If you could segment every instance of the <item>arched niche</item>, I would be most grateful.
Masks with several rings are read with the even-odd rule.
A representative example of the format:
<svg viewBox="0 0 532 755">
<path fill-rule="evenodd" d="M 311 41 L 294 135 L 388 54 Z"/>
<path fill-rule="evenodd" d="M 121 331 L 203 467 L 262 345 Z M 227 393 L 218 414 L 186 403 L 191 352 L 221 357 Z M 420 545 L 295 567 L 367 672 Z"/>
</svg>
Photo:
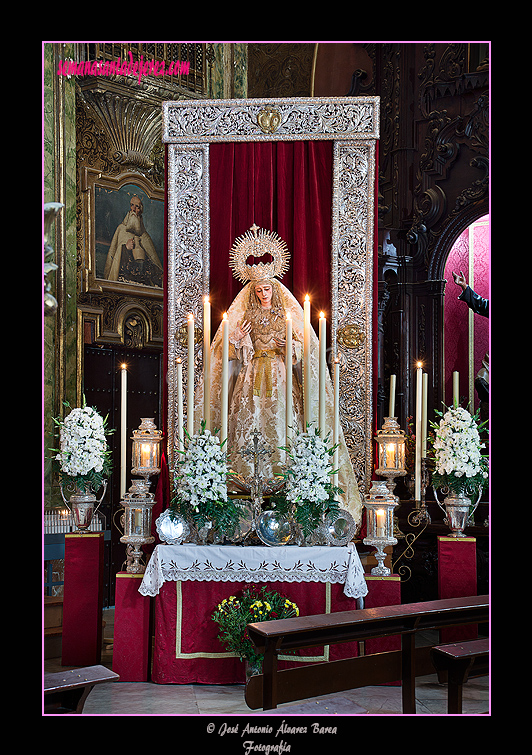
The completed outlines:
<svg viewBox="0 0 532 755">
<path fill-rule="evenodd" d="M 331 146 L 330 192 L 325 213 L 330 219 L 329 272 L 330 310 L 330 353 L 339 355 L 342 366 L 340 414 L 346 440 L 357 477 L 362 487 L 370 485 L 372 466 L 374 353 L 373 342 L 375 312 L 374 269 L 375 179 L 379 116 L 379 97 L 349 97 L 345 98 L 317 98 L 175 101 L 163 103 L 163 139 L 167 152 L 167 356 L 168 409 L 167 417 L 168 456 L 171 470 L 174 456 L 174 440 L 177 430 L 176 359 L 186 357 L 186 343 L 182 332 L 189 313 L 193 311 L 197 324 L 202 327 L 202 297 L 209 293 L 212 283 L 212 251 L 217 242 L 218 228 L 211 228 L 212 204 L 220 194 L 210 190 L 214 180 L 220 186 L 219 168 L 213 169 L 210 146 L 217 143 L 248 144 L 269 142 L 283 145 L 327 141 Z M 202 364 L 201 341 L 199 337 L 196 355 L 196 376 L 200 377 Z M 255 173 L 250 168 L 248 181 L 253 192 Z M 285 235 L 279 229 L 257 221 L 258 225 Z M 243 232 L 257 220 L 251 215 Z M 234 238 L 225 244 L 227 256 Z M 350 337 L 355 330 L 358 338 Z"/>
</svg>

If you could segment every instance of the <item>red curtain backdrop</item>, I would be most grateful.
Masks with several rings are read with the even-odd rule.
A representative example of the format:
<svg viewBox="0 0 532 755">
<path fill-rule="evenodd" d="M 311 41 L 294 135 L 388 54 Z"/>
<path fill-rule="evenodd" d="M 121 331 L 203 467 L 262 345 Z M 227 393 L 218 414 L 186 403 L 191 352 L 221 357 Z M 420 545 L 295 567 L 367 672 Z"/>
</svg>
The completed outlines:
<svg viewBox="0 0 532 755">
<path fill-rule="evenodd" d="M 229 264 L 229 252 L 236 238 L 246 232 L 254 223 L 259 227 L 277 232 L 286 243 L 291 256 L 290 269 L 282 280 L 301 303 L 307 293 L 311 296 L 313 320 L 317 324 L 321 309 L 330 316 L 330 276 L 333 143 L 329 141 L 218 143 L 210 145 L 210 241 L 211 245 L 210 294 L 212 306 L 212 326 L 214 334 L 223 314 L 243 285 L 233 277 Z"/>
</svg>

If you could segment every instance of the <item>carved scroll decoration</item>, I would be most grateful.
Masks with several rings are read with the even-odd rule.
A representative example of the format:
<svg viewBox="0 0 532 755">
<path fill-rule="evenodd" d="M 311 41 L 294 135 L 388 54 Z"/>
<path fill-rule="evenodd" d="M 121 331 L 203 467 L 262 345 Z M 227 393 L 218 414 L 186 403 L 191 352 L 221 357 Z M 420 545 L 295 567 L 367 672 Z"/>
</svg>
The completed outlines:
<svg viewBox="0 0 532 755">
<path fill-rule="evenodd" d="M 341 390 L 340 413 L 346 441 L 362 493 L 369 488 L 372 468 L 373 368 L 372 344 L 375 146 L 378 137 L 379 101 L 376 97 L 345 98 L 299 98 L 288 100 L 225 100 L 163 103 L 163 139 L 168 145 L 168 456 L 172 470 L 174 458 L 174 439 L 177 427 L 176 358 L 186 363 L 186 343 L 182 332 L 189 313 L 193 311 L 197 327 L 202 325 L 202 298 L 209 290 L 209 143 L 215 141 L 239 141 L 327 139 L 334 142 L 331 260 L 331 354 L 339 356 L 341 367 Z M 264 133 L 257 116 L 266 107 L 279 114 L 271 133 Z M 197 338 L 195 378 L 201 378 L 201 338 Z M 183 381 L 186 392 L 186 372 L 184 368 Z"/>
</svg>

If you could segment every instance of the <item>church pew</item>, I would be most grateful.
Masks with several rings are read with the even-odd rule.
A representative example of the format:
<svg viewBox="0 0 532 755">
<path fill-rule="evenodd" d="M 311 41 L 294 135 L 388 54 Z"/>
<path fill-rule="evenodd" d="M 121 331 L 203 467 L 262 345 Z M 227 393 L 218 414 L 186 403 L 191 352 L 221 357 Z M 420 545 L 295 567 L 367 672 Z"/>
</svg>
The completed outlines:
<svg viewBox="0 0 532 755">
<path fill-rule="evenodd" d="M 466 624 L 487 622 L 489 618 L 489 596 L 474 596 L 357 610 L 255 623 L 247 625 L 249 635 L 258 652 L 264 653 L 263 673 L 250 679 L 246 688 L 245 699 L 250 708 L 268 710 L 276 708 L 278 704 L 360 687 L 401 681 L 403 713 L 416 713 L 415 677 L 434 673 L 429 647 L 415 648 L 416 632 Z M 362 656 L 343 660 L 291 669 L 277 670 L 277 655 L 305 647 L 364 640 L 394 635 L 401 635 L 401 650 Z"/>
<path fill-rule="evenodd" d="M 81 714 L 86 700 L 95 684 L 120 680 L 119 675 L 100 665 L 97 665 L 51 673 L 44 674 L 44 700 L 43 713 L 48 714 Z"/>
<path fill-rule="evenodd" d="M 483 676 L 489 674 L 489 639 L 481 639 L 436 646 L 431 649 L 431 657 L 437 672 L 439 683 L 448 683 L 448 714 L 462 714 L 462 694 L 463 686 L 471 676 Z"/>
</svg>

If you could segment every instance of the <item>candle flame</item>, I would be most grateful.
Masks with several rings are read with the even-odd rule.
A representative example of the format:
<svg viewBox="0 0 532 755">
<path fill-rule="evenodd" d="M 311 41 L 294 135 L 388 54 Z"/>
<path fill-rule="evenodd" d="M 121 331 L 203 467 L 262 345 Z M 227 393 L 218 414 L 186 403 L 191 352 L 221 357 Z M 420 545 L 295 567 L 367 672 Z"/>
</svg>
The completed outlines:
<svg viewBox="0 0 532 755">
<path fill-rule="evenodd" d="M 180 364 L 181 363 L 181 359 L 179 356 L 176 360 L 176 363 Z"/>
<path fill-rule="evenodd" d="M 323 319 L 325 316 L 324 312 L 320 312 L 320 319 Z"/>
<path fill-rule="evenodd" d="M 207 303 L 209 303 L 209 297 L 207 294 L 204 298 L 204 302 Z"/>
<path fill-rule="evenodd" d="M 417 362 L 417 367 L 420 368 L 423 366 L 423 363 L 420 361 Z"/>
<path fill-rule="evenodd" d="M 193 321 L 194 317 L 193 313 L 189 313 L 188 317 L 188 321 L 190 322 Z"/>
<path fill-rule="evenodd" d="M 127 370 L 127 365 L 126 363 L 122 363 L 121 365 L 121 369 L 125 370 L 126 368 Z"/>
<path fill-rule="evenodd" d="M 309 296 L 307 293 L 305 296 L 305 301 L 309 301 L 310 299 L 309 300 Z"/>
<path fill-rule="evenodd" d="M 224 312 L 223 315 L 223 320 L 226 321 L 227 321 L 227 313 Z"/>
<path fill-rule="evenodd" d="M 291 319 L 291 314 L 292 313 L 288 312 L 286 314 L 286 319 L 289 320 Z"/>
</svg>

